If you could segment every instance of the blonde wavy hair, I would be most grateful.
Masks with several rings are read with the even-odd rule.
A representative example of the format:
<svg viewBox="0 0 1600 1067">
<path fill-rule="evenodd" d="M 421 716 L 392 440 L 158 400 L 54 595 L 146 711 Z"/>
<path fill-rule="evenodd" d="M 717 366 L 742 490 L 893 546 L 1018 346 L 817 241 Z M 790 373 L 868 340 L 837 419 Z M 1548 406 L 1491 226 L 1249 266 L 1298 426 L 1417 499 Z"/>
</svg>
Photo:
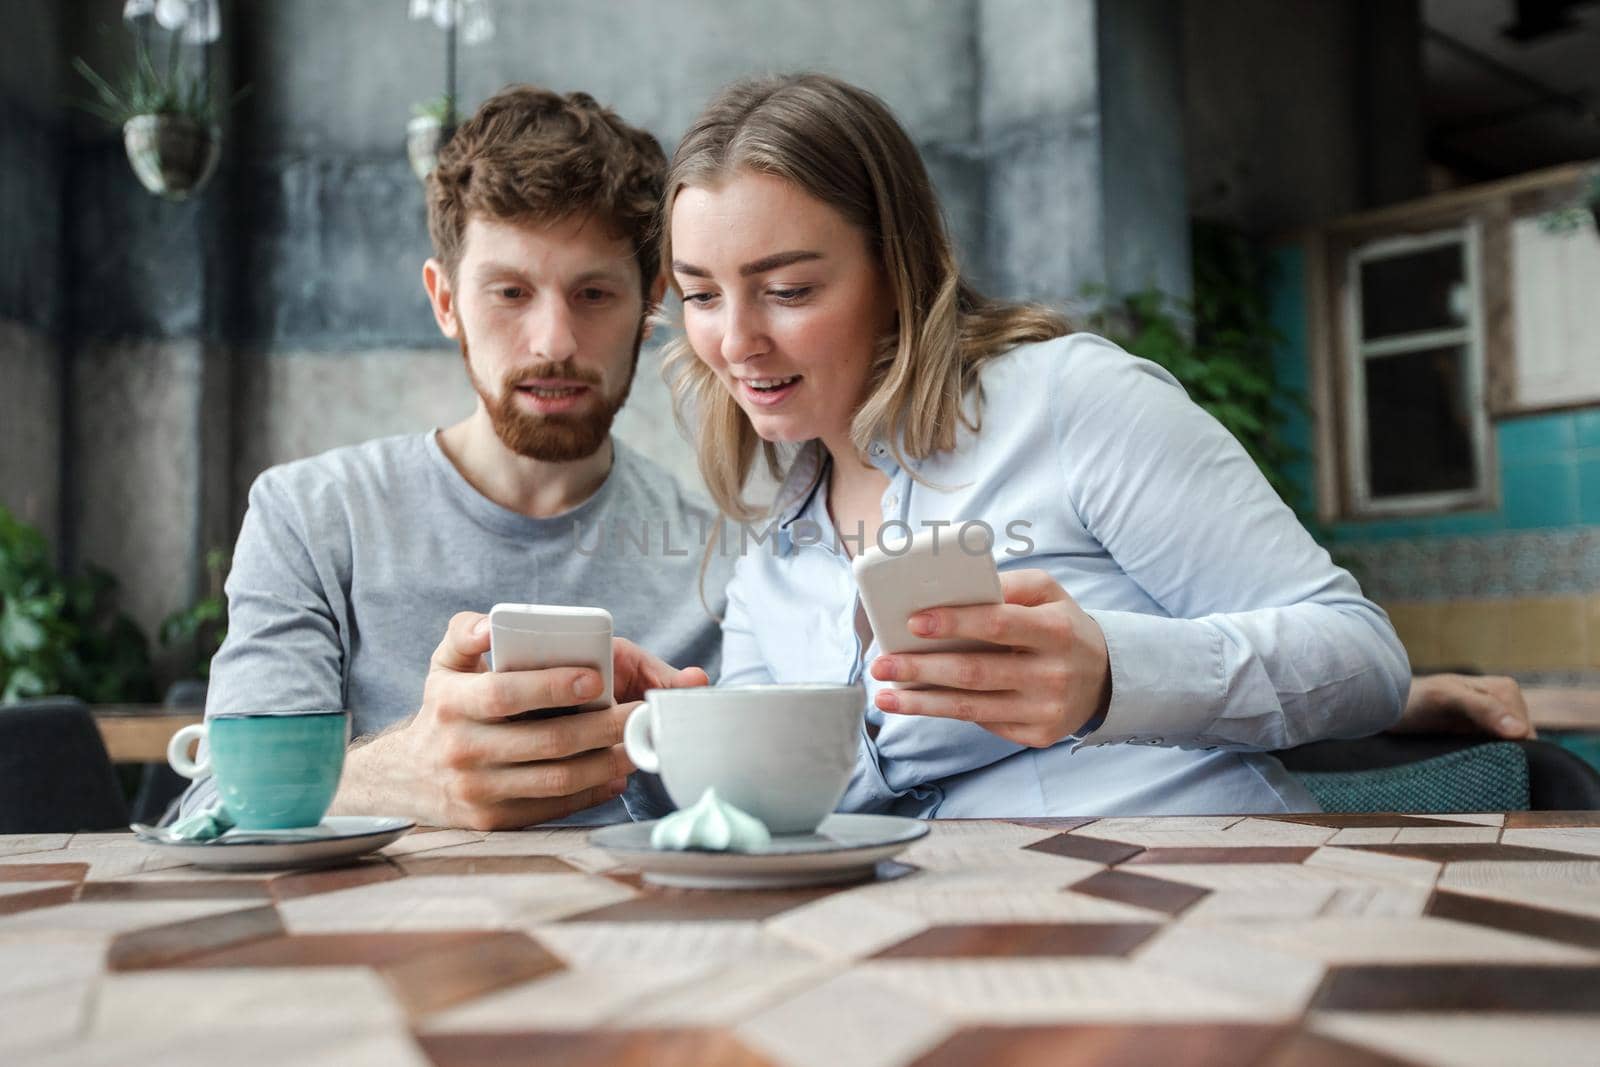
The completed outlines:
<svg viewBox="0 0 1600 1067">
<path fill-rule="evenodd" d="M 663 273 L 671 280 L 670 216 L 677 194 L 686 187 L 716 187 L 743 170 L 773 175 L 790 182 L 837 211 L 867 235 L 895 303 L 898 325 L 880 344 L 869 374 L 867 396 L 854 415 L 851 440 L 863 453 L 875 439 L 887 440 L 901 464 L 953 448 L 960 423 L 978 429 L 962 412 L 962 400 L 984 363 L 1020 344 L 1050 339 L 1072 332 L 1064 315 L 1045 306 L 1008 303 L 984 297 L 962 278 L 939 204 L 918 151 L 886 105 L 872 93 L 820 73 L 740 80 L 721 91 L 687 130 L 668 172 L 663 200 L 661 250 Z M 736 401 L 680 335 L 664 347 L 665 373 L 673 392 L 677 419 L 686 427 L 694 416 L 699 469 L 721 512 L 742 522 L 762 517 L 743 495 L 759 446 L 772 475 L 783 478 L 779 451 L 759 437 Z"/>
</svg>

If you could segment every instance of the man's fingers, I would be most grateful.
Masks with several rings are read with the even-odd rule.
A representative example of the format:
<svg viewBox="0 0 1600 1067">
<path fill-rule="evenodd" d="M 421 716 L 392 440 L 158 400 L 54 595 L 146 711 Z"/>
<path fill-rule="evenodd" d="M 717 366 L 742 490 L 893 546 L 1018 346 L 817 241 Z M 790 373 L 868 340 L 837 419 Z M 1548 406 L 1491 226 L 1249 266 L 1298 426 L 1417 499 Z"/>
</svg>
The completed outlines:
<svg viewBox="0 0 1600 1067">
<path fill-rule="evenodd" d="M 1508 677 L 1488 677 L 1480 680 L 1488 690 L 1487 702 L 1489 709 L 1480 720 L 1491 732 L 1510 738 L 1533 737 L 1535 732 L 1525 700 L 1516 681 Z"/>
<path fill-rule="evenodd" d="M 469 760 L 479 764 L 513 764 L 562 759 L 582 753 L 609 748 L 621 743 L 624 726 L 633 706 L 613 706 L 603 709 L 577 713 L 547 720 L 464 724 L 468 730 L 465 743 Z"/>
<path fill-rule="evenodd" d="M 452 617 L 442 640 L 433 653 L 429 669 L 473 673 L 484 671 L 483 654 L 489 651 L 490 637 L 487 615 L 474 612 L 461 612 Z"/>
<path fill-rule="evenodd" d="M 509 765 L 487 769 L 483 773 L 484 800 L 495 802 L 522 799 L 551 799 L 569 796 L 604 786 L 608 783 L 627 776 L 634 768 L 619 744 L 611 748 L 562 760 Z"/>
<path fill-rule="evenodd" d="M 615 697 L 619 703 L 642 699 L 646 691 L 652 688 L 686 688 L 706 685 L 710 683 L 706 672 L 696 666 L 680 670 L 627 639 L 615 638 L 613 642 L 613 673 Z"/>
<path fill-rule="evenodd" d="M 708 686 L 710 682 L 709 676 L 705 670 L 697 666 L 692 666 L 677 672 L 677 676 L 668 684 L 667 688 L 691 688 Z"/>
<path fill-rule="evenodd" d="M 880 657 L 870 666 L 873 677 L 885 681 L 915 682 L 961 690 L 994 691 L 1008 691 L 1018 688 L 1017 669 L 1020 661 L 1014 652 L 946 653 L 906 653 Z"/>
<path fill-rule="evenodd" d="M 627 781 L 623 779 L 591 788 L 574 795 L 550 799 L 522 799 L 506 801 L 496 805 L 495 826 L 505 829 L 520 829 L 562 818 L 613 799 L 624 791 Z"/>
<path fill-rule="evenodd" d="M 1508 737 L 1522 736 L 1520 723 L 1508 723 L 1499 701 L 1492 695 L 1468 686 L 1458 696 L 1459 705 L 1465 716 L 1474 727 L 1492 735 Z"/>
<path fill-rule="evenodd" d="M 591 668 L 563 667 L 524 671 L 490 672 L 473 679 L 460 695 L 457 711 L 467 718 L 491 721 L 509 718 L 530 711 L 570 707 L 582 704 L 600 695 L 602 683 L 599 673 Z"/>
</svg>

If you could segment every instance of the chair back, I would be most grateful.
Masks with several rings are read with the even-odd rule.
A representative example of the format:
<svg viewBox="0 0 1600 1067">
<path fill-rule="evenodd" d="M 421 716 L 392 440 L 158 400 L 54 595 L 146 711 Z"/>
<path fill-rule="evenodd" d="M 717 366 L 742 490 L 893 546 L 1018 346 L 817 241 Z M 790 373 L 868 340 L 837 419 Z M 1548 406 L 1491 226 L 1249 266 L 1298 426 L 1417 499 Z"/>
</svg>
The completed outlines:
<svg viewBox="0 0 1600 1067">
<path fill-rule="evenodd" d="M 1344 813 L 1435 813 L 1528 810 L 1530 794 L 1528 762 L 1516 745 L 1508 743 L 1483 744 L 1412 763 L 1387 767 L 1339 771 L 1293 772 L 1325 811 Z"/>
<path fill-rule="evenodd" d="M 1305 784 L 1328 812 L 1392 811 L 1409 813 L 1530 810 L 1600 810 L 1600 772 L 1572 753 L 1547 741 L 1487 741 L 1480 735 L 1383 735 L 1351 741 L 1323 741 L 1276 753 L 1287 769 Z"/>
<path fill-rule="evenodd" d="M 0 706 L 0 834 L 53 833 L 125 829 L 130 821 L 122 788 L 88 706 L 75 698 L 47 698 Z"/>
</svg>

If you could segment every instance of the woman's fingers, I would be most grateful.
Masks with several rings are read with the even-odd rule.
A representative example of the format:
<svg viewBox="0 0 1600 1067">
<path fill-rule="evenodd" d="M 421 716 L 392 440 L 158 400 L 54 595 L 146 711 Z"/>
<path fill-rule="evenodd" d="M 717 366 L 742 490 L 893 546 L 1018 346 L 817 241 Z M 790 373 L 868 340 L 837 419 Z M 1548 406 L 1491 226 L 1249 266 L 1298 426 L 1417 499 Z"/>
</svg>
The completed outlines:
<svg viewBox="0 0 1600 1067">
<path fill-rule="evenodd" d="M 1023 695 L 1015 691 L 997 692 L 977 692 L 957 689 L 885 690 L 877 692 L 876 704 L 883 711 L 969 721 L 987 726 L 991 723 L 1014 723 L 1026 710 L 1023 706 Z"/>
<path fill-rule="evenodd" d="M 945 653 L 910 653 L 881 656 L 870 666 L 873 677 L 882 681 L 911 682 L 973 691 L 1010 691 L 1018 688 L 1019 656 L 1011 651 L 995 652 Z"/>
<path fill-rule="evenodd" d="M 1034 649 L 1045 647 L 1063 637 L 1063 620 L 1056 618 L 1046 609 L 1012 604 L 928 608 L 909 617 L 908 626 L 912 633 L 922 637 L 979 641 L 999 646 Z"/>
</svg>

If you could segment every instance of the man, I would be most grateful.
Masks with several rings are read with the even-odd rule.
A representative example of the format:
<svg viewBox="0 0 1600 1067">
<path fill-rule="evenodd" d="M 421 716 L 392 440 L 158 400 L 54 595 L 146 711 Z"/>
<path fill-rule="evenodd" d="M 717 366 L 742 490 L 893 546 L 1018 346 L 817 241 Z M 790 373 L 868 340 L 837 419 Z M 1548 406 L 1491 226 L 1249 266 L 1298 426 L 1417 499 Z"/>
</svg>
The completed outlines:
<svg viewBox="0 0 1600 1067">
<path fill-rule="evenodd" d="M 441 332 L 457 342 L 479 401 L 470 417 L 440 432 L 376 440 L 267 470 L 253 486 L 228 581 L 229 630 L 212 666 L 206 713 L 350 708 L 354 733 L 333 813 L 406 815 L 428 824 L 503 830 L 575 815 L 584 823 L 627 820 L 621 797 L 633 768 L 619 744 L 626 715 L 649 687 L 705 684 L 716 655 L 725 562 L 713 556 L 705 582 L 710 608 L 699 597 L 699 538 L 712 514 L 686 498 L 669 474 L 610 437 L 611 421 L 628 394 L 649 315 L 664 294 L 653 224 L 666 164 L 657 142 L 581 92 L 564 96 L 522 85 L 499 92 L 456 131 L 428 182 L 428 223 L 435 254 L 423 268 L 423 281 Z M 613 613 L 617 634 L 613 708 L 543 721 L 510 719 L 526 710 L 582 704 L 600 690 L 598 672 L 579 669 L 484 673 L 488 607 L 499 601 L 599 606 Z M 604 531 L 646 529 L 672 553 L 619 553 Z M 207 779 L 183 798 L 186 814 L 212 801 L 216 789 Z M 683 666 L 681 671 L 641 651 L 640 645 Z"/>
</svg>

